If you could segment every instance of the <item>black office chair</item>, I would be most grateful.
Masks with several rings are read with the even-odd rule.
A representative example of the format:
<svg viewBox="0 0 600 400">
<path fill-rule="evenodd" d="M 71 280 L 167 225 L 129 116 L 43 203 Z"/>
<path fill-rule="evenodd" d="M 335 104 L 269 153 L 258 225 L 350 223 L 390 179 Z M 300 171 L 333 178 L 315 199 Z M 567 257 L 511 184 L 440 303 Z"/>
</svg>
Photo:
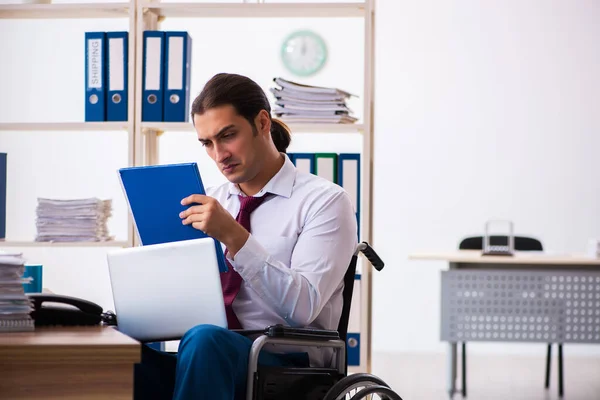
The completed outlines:
<svg viewBox="0 0 600 400">
<path fill-rule="evenodd" d="M 331 331 L 312 329 L 297 329 L 280 326 L 272 326 L 260 331 L 237 331 L 242 334 L 251 335 L 259 333 L 263 335 L 254 340 L 249 359 L 246 400 L 319 400 L 362 399 L 370 395 L 378 395 L 381 399 L 402 400 L 386 383 L 374 375 L 361 373 L 347 375 L 346 338 L 358 255 L 362 252 L 378 271 L 383 268 L 384 263 L 367 242 L 359 243 L 344 278 L 343 307 L 337 331 Z M 258 355 L 265 344 L 326 347 L 334 349 L 336 357 L 336 364 L 327 368 L 267 367 L 258 365 Z"/>
<path fill-rule="evenodd" d="M 514 236 L 514 250 L 519 251 L 543 251 L 542 243 L 537 239 L 529 237 Z M 459 245 L 459 249 L 464 250 L 483 250 L 483 236 L 475 236 L 473 237 L 468 237 L 462 240 Z M 563 359 L 562 344 L 558 343 L 559 381 L 559 395 L 563 396 Z M 466 398 L 466 343 L 462 342 L 462 393 Z M 545 383 L 545 388 L 548 389 L 550 384 L 550 372 L 552 345 L 550 342 L 547 348 Z M 490 236 L 490 246 L 502 246 L 508 244 L 508 236 Z"/>
</svg>

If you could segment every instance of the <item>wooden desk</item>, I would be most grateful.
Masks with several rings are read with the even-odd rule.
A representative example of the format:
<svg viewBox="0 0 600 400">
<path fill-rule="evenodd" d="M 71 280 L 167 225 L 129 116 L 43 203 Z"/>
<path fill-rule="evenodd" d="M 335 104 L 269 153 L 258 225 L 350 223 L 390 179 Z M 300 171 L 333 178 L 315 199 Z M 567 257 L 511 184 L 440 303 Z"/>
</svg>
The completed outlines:
<svg viewBox="0 0 600 400">
<path fill-rule="evenodd" d="M 456 392 L 457 362 L 457 342 L 478 341 L 514 341 L 556 343 L 577 342 L 600 343 L 600 259 L 578 255 L 555 255 L 538 252 L 517 252 L 512 256 L 483 256 L 481 250 L 457 250 L 459 251 L 418 253 L 409 255 L 410 260 L 435 260 L 447 262 L 450 270 L 462 270 L 462 273 L 442 273 L 442 291 L 441 334 L 442 340 L 448 341 L 448 390 L 451 397 Z M 561 350 L 559 346 L 559 395 L 563 393 Z M 465 390 L 466 361 L 463 348 L 463 394 Z M 581 313 L 573 308 L 584 305 L 586 309 Z M 580 325 L 585 320 L 588 328 L 584 332 Z M 562 326 L 573 323 L 573 327 L 562 331 Z"/>
<path fill-rule="evenodd" d="M 138 342 L 109 326 L 95 326 L 93 327 L 58 327 L 36 328 L 36 332 L 0 333 L 0 399 L 44 399 L 48 400 L 69 399 L 133 399 L 133 365 L 141 360 L 141 347 Z"/>
</svg>

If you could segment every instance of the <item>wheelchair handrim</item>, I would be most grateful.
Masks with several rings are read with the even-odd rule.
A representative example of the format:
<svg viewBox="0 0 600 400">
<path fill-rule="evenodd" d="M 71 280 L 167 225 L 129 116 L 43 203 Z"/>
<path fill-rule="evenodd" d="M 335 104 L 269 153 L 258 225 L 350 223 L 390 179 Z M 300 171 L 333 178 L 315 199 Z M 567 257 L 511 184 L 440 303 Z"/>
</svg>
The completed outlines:
<svg viewBox="0 0 600 400">
<path fill-rule="evenodd" d="M 366 381 L 362 381 L 351 385 L 345 389 L 345 393 L 338 395 L 335 400 L 345 400 L 348 393 L 353 390 L 360 388 L 366 388 L 374 386 L 381 386 L 381 384 L 374 382 Z"/>
</svg>

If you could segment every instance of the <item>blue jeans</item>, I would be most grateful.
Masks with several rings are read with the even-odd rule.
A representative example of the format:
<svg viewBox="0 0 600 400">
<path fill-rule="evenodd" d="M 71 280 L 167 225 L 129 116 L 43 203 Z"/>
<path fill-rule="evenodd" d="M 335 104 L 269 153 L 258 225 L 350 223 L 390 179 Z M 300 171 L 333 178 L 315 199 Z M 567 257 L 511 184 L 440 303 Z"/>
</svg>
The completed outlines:
<svg viewBox="0 0 600 400">
<path fill-rule="evenodd" d="M 142 345 L 142 362 L 135 365 L 134 376 L 134 399 L 171 399 L 176 400 L 209 398 L 215 400 L 241 400 L 245 398 L 248 359 L 252 341 L 246 337 L 232 331 L 211 325 L 199 325 L 189 330 L 180 341 L 178 354 L 157 351 Z M 265 366 L 308 366 L 308 354 L 276 354 L 262 351 L 259 356 L 259 364 Z"/>
</svg>

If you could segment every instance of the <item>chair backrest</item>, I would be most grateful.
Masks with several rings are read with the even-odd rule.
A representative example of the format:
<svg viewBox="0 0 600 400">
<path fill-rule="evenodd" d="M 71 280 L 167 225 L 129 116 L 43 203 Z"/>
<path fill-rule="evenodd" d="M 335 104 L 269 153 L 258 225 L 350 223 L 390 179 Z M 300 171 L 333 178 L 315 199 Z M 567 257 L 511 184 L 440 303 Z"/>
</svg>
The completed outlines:
<svg viewBox="0 0 600 400">
<path fill-rule="evenodd" d="M 541 242 L 535 238 L 519 236 L 514 236 L 514 246 L 516 251 L 543 251 L 543 247 Z M 483 250 L 483 236 L 475 236 L 473 237 L 468 237 L 462 240 L 459 245 L 459 249 L 466 250 Z M 498 236 L 490 236 L 490 245 L 508 245 L 508 236 L 496 235 Z"/>
<path fill-rule="evenodd" d="M 353 255 L 353 256 L 344 277 L 343 302 L 342 311 L 337 330 L 341 339 L 345 341 L 347 337 L 347 333 L 349 320 L 350 311 L 352 300 L 358 255 Z"/>
</svg>

